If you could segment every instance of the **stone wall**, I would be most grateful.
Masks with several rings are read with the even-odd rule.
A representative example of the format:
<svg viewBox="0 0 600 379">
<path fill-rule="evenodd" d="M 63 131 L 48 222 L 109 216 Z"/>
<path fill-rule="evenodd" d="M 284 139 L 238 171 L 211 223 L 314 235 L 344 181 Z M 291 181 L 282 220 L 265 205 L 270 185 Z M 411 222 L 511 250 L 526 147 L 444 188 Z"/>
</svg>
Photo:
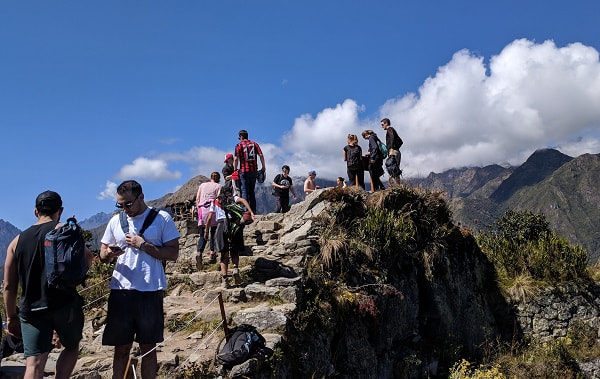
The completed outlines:
<svg viewBox="0 0 600 379">
<path fill-rule="evenodd" d="M 545 341 L 553 338 L 566 336 L 569 328 L 574 322 L 580 320 L 598 330 L 600 335 L 600 287 L 595 285 L 584 288 L 571 284 L 565 284 L 557 286 L 545 288 L 533 298 L 515 303 L 515 310 L 522 332 Z"/>
</svg>

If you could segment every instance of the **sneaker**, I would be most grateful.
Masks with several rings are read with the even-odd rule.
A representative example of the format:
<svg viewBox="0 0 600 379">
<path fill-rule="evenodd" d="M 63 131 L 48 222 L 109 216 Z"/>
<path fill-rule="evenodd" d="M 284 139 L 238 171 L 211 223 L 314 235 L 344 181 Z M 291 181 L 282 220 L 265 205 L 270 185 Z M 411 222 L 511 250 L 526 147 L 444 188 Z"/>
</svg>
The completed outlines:
<svg viewBox="0 0 600 379">
<path fill-rule="evenodd" d="M 216 255 L 217 255 L 214 251 L 210 251 L 210 258 L 209 262 L 212 263 L 216 263 Z"/>
<path fill-rule="evenodd" d="M 232 271 L 232 274 L 235 284 L 238 285 L 241 283 L 241 278 L 239 274 L 239 270 L 238 267 L 234 267 Z"/>
<path fill-rule="evenodd" d="M 201 254 L 197 254 L 195 257 L 196 265 L 197 270 L 200 271 L 202 270 L 202 256 Z"/>
</svg>

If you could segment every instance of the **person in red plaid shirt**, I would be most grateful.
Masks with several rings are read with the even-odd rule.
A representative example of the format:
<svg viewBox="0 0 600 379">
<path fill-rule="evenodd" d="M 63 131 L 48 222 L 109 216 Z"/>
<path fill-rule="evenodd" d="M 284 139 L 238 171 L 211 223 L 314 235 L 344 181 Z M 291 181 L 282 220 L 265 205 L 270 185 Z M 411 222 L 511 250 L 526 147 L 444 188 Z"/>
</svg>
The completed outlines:
<svg viewBox="0 0 600 379">
<path fill-rule="evenodd" d="M 234 160 L 234 168 L 239 170 L 241 185 L 242 198 L 247 200 L 254 213 L 257 213 L 255 194 L 255 187 L 258 171 L 258 165 L 257 158 L 260 158 L 261 164 L 262 166 L 261 171 L 265 172 L 265 163 L 263 154 L 258 143 L 248 139 L 248 133 L 245 129 L 238 132 L 238 137 L 240 141 L 235 147 Z"/>
</svg>

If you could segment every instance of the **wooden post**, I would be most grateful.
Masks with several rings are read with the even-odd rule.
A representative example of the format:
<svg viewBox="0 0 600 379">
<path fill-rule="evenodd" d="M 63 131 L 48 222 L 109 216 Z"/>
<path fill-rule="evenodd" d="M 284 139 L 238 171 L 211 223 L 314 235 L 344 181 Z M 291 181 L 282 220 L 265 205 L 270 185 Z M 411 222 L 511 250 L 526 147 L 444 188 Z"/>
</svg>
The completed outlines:
<svg viewBox="0 0 600 379">
<path fill-rule="evenodd" d="M 219 293 L 218 296 L 219 303 L 221 315 L 223 323 L 223 328 L 226 338 L 229 334 L 229 330 L 228 329 L 226 316 L 224 306 L 222 295 L 223 294 Z"/>
</svg>

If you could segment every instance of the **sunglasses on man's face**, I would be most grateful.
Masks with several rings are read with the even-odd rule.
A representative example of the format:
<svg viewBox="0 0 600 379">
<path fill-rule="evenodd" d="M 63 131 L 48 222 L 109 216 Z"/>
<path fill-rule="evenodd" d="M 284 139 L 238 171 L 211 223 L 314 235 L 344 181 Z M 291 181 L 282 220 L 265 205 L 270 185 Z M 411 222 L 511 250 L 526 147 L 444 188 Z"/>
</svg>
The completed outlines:
<svg viewBox="0 0 600 379">
<path fill-rule="evenodd" d="M 124 209 L 129 209 L 134 203 L 138 198 L 140 194 L 139 194 L 131 201 L 129 201 L 125 203 L 121 204 L 117 202 L 115 205 L 116 208 L 121 209 L 126 208 Z"/>
</svg>

